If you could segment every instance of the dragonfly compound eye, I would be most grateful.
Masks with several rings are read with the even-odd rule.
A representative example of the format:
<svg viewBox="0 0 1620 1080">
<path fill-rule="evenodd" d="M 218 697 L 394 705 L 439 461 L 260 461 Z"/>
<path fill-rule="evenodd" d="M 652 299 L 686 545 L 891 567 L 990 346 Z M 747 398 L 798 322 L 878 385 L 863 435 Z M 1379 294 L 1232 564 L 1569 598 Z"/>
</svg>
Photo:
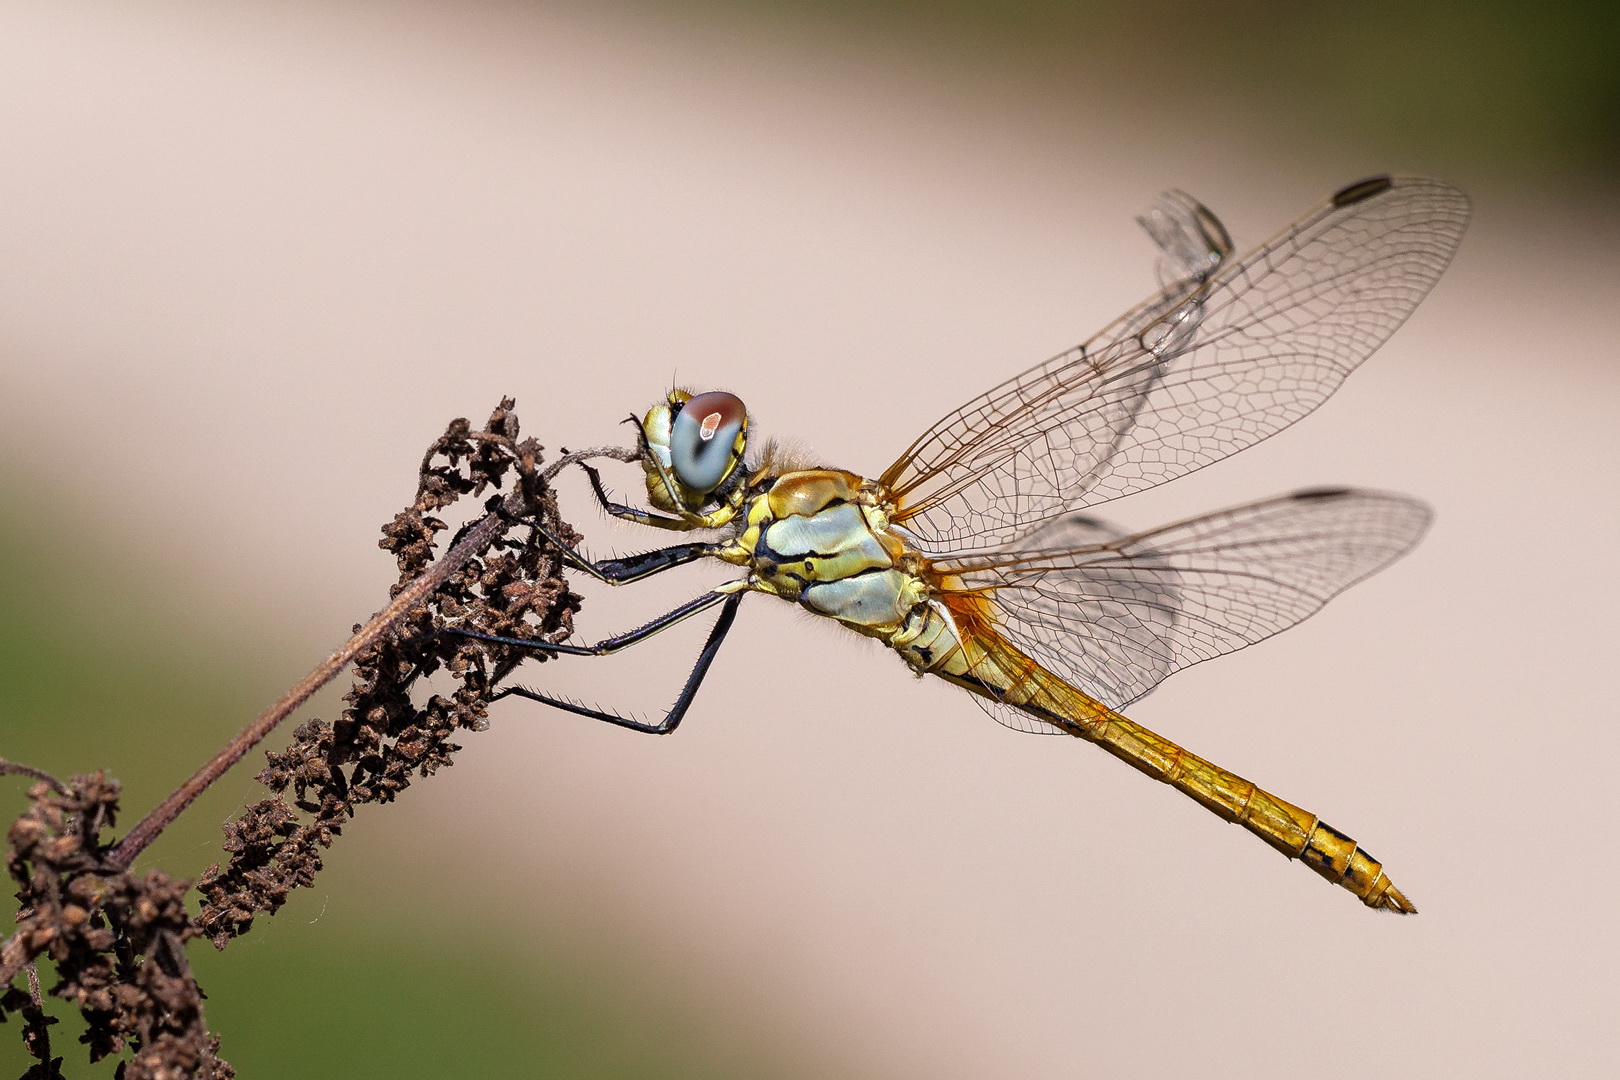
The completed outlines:
<svg viewBox="0 0 1620 1080">
<path fill-rule="evenodd" d="M 685 402 L 673 419 L 670 443 L 671 464 L 680 483 L 697 492 L 706 494 L 718 488 L 732 472 L 742 453 L 742 434 L 746 426 L 746 408 L 739 398 L 729 393 L 717 391 L 698 395 Z"/>
</svg>

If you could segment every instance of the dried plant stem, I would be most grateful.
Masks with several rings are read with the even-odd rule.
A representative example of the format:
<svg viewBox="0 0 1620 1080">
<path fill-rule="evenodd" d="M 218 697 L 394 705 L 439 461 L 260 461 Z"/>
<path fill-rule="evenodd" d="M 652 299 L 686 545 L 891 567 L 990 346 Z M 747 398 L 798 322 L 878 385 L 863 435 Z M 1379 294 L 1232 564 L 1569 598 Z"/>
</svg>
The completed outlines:
<svg viewBox="0 0 1620 1080">
<path fill-rule="evenodd" d="M 273 704 L 131 830 L 113 849 L 108 859 L 117 869 L 125 869 L 187 806 L 255 746 L 300 705 L 331 680 L 360 653 L 375 643 L 452 575 L 511 526 L 500 514 L 492 512 L 465 534 L 438 562 L 411 583 L 332 655 Z M 546 469 L 540 479 L 548 482 L 564 466 L 593 457 L 613 457 L 624 461 L 628 452 L 620 448 L 596 448 L 565 455 Z M 502 508 L 508 516 L 520 516 L 528 509 L 526 496 L 520 486 L 503 500 Z"/>
<path fill-rule="evenodd" d="M 7 774 L 24 775 L 47 784 L 55 791 L 61 793 L 65 791 L 64 786 L 54 777 L 42 770 L 9 761 L 0 756 L 0 775 Z"/>
<path fill-rule="evenodd" d="M 334 653 L 278 699 L 133 828 L 109 853 L 109 862 L 118 869 L 127 869 L 133 861 L 178 815 L 297 708 L 333 678 L 359 654 L 389 632 L 408 613 L 509 526 L 498 514 L 490 513 L 467 533 L 446 555 L 399 594 Z M 521 515 L 525 508 L 525 499 L 521 492 L 512 492 L 502 503 L 508 514 Z"/>
<path fill-rule="evenodd" d="M 52 1061 L 49 1028 L 49 1021 L 45 1021 L 38 1029 L 38 1046 L 28 1046 L 28 1037 L 24 1036 L 25 1046 L 33 1053 L 43 1069 L 51 1069 Z M 43 1016 L 43 1006 L 41 986 L 36 963 L 30 962 L 25 967 L 28 990 L 33 1006 L 38 1012 L 35 1016 Z M 32 1069 L 25 1076 L 32 1074 Z"/>
<path fill-rule="evenodd" d="M 502 513 L 492 512 L 467 531 L 445 555 L 410 584 L 342 646 L 283 695 L 144 818 L 107 855 L 108 871 L 126 871 L 132 863 L 190 804 L 301 705 L 359 655 L 382 638 L 452 576 L 512 526 L 509 518 L 521 516 L 530 510 L 529 498 L 521 485 L 501 502 Z M 604 457 L 622 461 L 637 460 L 637 451 L 616 447 L 597 447 L 564 455 L 539 474 L 540 483 L 547 483 L 566 466 L 592 458 Z M 31 958 L 15 935 L 0 944 L 0 988 L 10 984 Z M 4 771 L 24 773 L 55 785 L 54 779 L 8 762 Z"/>
<path fill-rule="evenodd" d="M 20 938 L 14 935 L 0 944 L 0 987 L 8 986 L 20 971 L 26 967 L 32 958 Z"/>
<path fill-rule="evenodd" d="M 23 967 L 28 967 L 31 990 L 37 986 L 37 976 L 31 963 L 31 957 L 18 937 L 14 935 L 0 943 L 0 988 L 8 986 Z M 24 775 L 47 784 L 58 793 L 65 791 L 63 785 L 54 777 L 40 770 L 0 758 L 0 774 Z"/>
</svg>

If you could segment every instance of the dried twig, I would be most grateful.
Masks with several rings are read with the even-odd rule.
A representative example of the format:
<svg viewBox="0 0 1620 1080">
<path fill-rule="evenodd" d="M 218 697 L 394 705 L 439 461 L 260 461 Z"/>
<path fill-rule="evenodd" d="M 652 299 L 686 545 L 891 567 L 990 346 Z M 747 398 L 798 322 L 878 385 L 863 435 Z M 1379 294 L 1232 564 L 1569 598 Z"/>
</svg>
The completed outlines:
<svg viewBox="0 0 1620 1080">
<path fill-rule="evenodd" d="M 235 1072 L 217 1056 L 218 1040 L 207 1031 L 203 1016 L 203 995 L 191 974 L 183 944 L 201 933 L 188 919 L 183 898 L 190 884 L 153 869 L 140 876 L 109 865 L 100 835 L 114 825 L 120 786 L 100 772 L 74 778 L 59 790 L 43 780 L 29 791 L 31 809 L 14 823 L 8 833 L 7 868 L 25 905 L 15 937 L 29 957 L 48 955 L 59 979 L 51 995 L 74 1002 L 88 1026 L 80 1041 L 88 1044 L 92 1063 L 131 1046 L 135 1053 L 120 1069 L 121 1080 L 228 1080 Z M 36 976 L 30 975 L 30 994 L 18 1000 L 16 987 L 7 986 L 0 1008 L 15 1008 L 25 1017 L 24 1044 L 39 1062 L 27 1077 L 58 1077 L 60 1060 L 51 1058 Z"/>
<path fill-rule="evenodd" d="M 130 831 L 111 853 L 110 861 L 121 868 L 128 866 L 187 806 L 269 734 L 299 706 L 339 674 L 344 667 L 391 632 L 431 594 L 511 527 L 510 519 L 528 514 L 531 495 L 516 489 L 503 500 L 500 513 L 492 511 L 464 535 L 438 562 L 411 582 L 331 656 L 274 703 Z M 637 459 L 635 452 L 616 447 L 599 447 L 566 455 L 540 475 L 542 482 L 551 480 L 566 465 L 594 458 L 606 457 L 628 461 Z M 463 438 L 488 439 L 487 433 L 464 432 Z M 422 466 L 425 473 L 434 454 L 431 449 Z"/>
<path fill-rule="evenodd" d="M 64 785 L 54 777 L 42 770 L 10 761 L 0 756 L 0 775 L 9 774 L 24 775 L 47 784 L 54 790 L 61 794 L 65 789 Z"/>
<path fill-rule="evenodd" d="M 26 969 L 28 988 L 26 993 L 13 985 L 0 994 L 0 1021 L 4 1021 L 6 1010 L 12 1010 L 22 1017 L 24 1023 L 22 1037 L 25 1051 L 37 1062 L 22 1075 L 21 1080 L 63 1080 L 60 1068 L 63 1058 L 52 1057 L 49 1027 L 59 1021 L 44 1012 L 37 970 L 32 963 Z"/>
<path fill-rule="evenodd" d="M 25 1040 L 39 1062 L 24 1080 L 59 1077 L 31 965 L 31 995 L 9 984 L 37 955 L 49 953 L 62 980 L 51 994 L 75 1001 L 88 1022 L 92 1061 L 132 1045 L 135 1055 L 119 1069 L 123 1080 L 223 1079 L 233 1075 L 203 1023 L 200 991 L 190 976 L 183 944 L 192 937 L 209 936 L 219 948 L 250 927 L 256 914 L 276 911 L 292 888 L 310 884 L 327 848 L 360 803 L 392 801 L 412 781 L 450 763 L 454 730 L 481 730 L 493 687 L 528 654 L 438 632 L 449 625 L 528 640 L 555 641 L 569 635 L 579 602 L 563 581 L 561 556 L 534 529 L 521 541 L 507 536 L 523 520 L 543 519 L 548 532 L 572 544 L 578 538 L 559 516 L 548 482 L 565 466 L 596 457 L 635 461 L 636 451 L 601 447 L 566 455 L 539 473 L 540 447 L 532 439 L 520 442 L 511 400 L 503 400 L 481 432 L 459 419 L 427 450 L 413 504 L 384 526 L 381 546 L 395 554 L 401 574 L 389 603 L 340 648 L 257 718 L 111 848 L 99 840 L 116 815 L 118 785 L 98 772 L 64 784 L 42 771 L 0 759 L 0 771 L 33 777 L 32 809 L 11 828 L 7 864 L 23 902 L 18 931 L 0 945 L 0 1007 L 25 1017 Z M 270 754 L 260 778 L 274 792 L 225 827 L 230 866 L 209 868 L 197 884 L 205 902 L 198 920 L 187 919 L 183 899 L 191 885 L 154 869 L 139 877 L 129 870 L 135 859 L 187 806 L 308 698 L 352 662 L 357 674 L 339 722 L 307 721 L 284 751 Z M 433 563 L 434 536 L 447 525 L 431 515 L 466 494 L 477 495 L 515 471 L 515 483 Z M 435 694 L 419 707 L 411 699 L 412 684 L 443 667 L 462 684 L 450 699 Z"/>
<path fill-rule="evenodd" d="M 111 863 L 126 868 L 187 806 L 301 705 L 357 657 L 384 637 L 450 576 L 510 526 L 493 512 L 467 533 L 447 555 L 400 594 L 312 672 L 285 693 L 129 832 L 110 854 Z M 523 496 L 514 491 L 502 504 L 509 514 L 521 515 L 525 509 Z"/>
</svg>

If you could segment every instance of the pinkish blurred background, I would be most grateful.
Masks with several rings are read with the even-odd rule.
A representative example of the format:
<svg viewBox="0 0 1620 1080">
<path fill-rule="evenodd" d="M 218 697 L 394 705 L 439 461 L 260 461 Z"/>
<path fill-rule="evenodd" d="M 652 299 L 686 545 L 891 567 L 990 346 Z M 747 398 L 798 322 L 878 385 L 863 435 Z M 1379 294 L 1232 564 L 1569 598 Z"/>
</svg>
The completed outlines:
<svg viewBox="0 0 1620 1080">
<path fill-rule="evenodd" d="M 460 891 L 475 890 L 535 951 L 508 963 L 589 971 L 608 1010 L 680 1026 L 740 1074 L 896 1077 L 1603 1075 L 1615 1005 L 1617 872 L 1602 839 L 1616 812 L 1613 666 L 1620 399 L 1614 339 L 1617 222 L 1601 167 L 1519 167 L 1508 152 L 1378 138 L 1290 101 L 1205 90 L 1198 19 L 1182 13 L 1155 39 L 1116 32 L 1098 62 L 984 27 L 959 32 L 902 4 L 881 18 L 790 4 L 16 3 L 0 8 L 0 438 L 10 516 L 150 606 L 154 641 L 205 642 L 258 680 L 244 709 L 169 736 L 181 775 L 376 608 L 394 573 L 374 530 L 408 499 L 419 453 L 453 415 L 482 419 L 503 393 L 550 449 L 627 440 L 619 421 L 677 383 L 738 392 L 762 434 L 794 440 L 828 463 L 875 475 L 934 418 L 1002 378 L 1083 338 L 1153 288 L 1153 249 L 1131 220 L 1163 187 L 1185 187 L 1220 213 L 1241 246 L 1260 240 L 1335 187 L 1371 172 L 1441 169 L 1476 197 L 1475 223 L 1454 266 L 1409 324 L 1318 415 L 1231 462 L 1105 510 L 1140 527 L 1293 487 L 1338 482 L 1410 491 L 1434 503 L 1438 524 L 1416 553 L 1281 639 L 1178 676 L 1131 715 L 1363 839 L 1424 914 L 1386 918 L 1090 747 L 1001 730 L 951 686 L 916 681 L 886 652 L 762 598 L 750 602 L 685 727 L 656 740 L 513 701 L 458 761 L 335 848 L 333 878 L 211 964 L 220 980 L 314 934 L 336 953 L 386 905 L 404 940 L 432 956 Z M 545 686 L 646 713 L 662 709 L 701 639 L 695 627 L 610 660 L 546 665 Z M 722 577 L 699 567 L 615 592 L 588 588 L 581 632 L 594 637 L 636 624 Z M 602 519 L 575 483 L 565 506 L 596 552 L 641 550 L 660 540 Z M 412 1043 L 420 1018 L 381 1010 L 333 1039 Z M 292 1075 L 275 1038 L 242 1059 L 219 1006 L 213 1017 L 243 1075 Z M 86 714 L 76 756 L 39 765 L 116 770 Z M 19 705 L 13 743 L 47 755 L 64 729 L 42 731 Z M 201 837 L 160 860 L 192 875 L 220 855 Z M 257 797 L 245 768 L 219 808 Z M 95 614 L 80 622 L 93 654 L 106 629 Z M 516 1062 L 545 1057 L 515 1029 Z M 630 467 L 609 480 L 635 496 Z"/>
</svg>

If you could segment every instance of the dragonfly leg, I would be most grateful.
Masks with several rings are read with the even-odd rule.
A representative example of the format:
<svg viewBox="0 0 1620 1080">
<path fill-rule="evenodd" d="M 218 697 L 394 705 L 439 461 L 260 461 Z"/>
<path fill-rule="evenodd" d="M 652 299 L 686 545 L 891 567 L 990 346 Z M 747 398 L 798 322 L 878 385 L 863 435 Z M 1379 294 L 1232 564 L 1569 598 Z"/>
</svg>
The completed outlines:
<svg viewBox="0 0 1620 1080">
<path fill-rule="evenodd" d="M 605 582 L 617 585 L 644 579 L 669 568 L 687 563 L 712 554 L 718 545 L 703 543 L 691 543 L 672 546 L 638 554 L 591 562 L 566 549 L 565 553 L 582 569 Z"/>
<path fill-rule="evenodd" d="M 530 640 L 449 627 L 438 630 L 440 634 L 458 636 L 535 652 L 564 655 L 597 656 L 609 655 L 641 641 L 691 616 L 723 602 L 729 598 L 744 595 L 738 591 L 716 589 L 708 592 L 630 631 L 604 639 L 594 645 L 574 645 Z"/>
<path fill-rule="evenodd" d="M 713 553 L 718 545 L 703 543 L 678 544 L 648 552 L 604 560 L 591 560 L 565 542 L 538 520 L 512 515 L 503 509 L 497 509 L 503 519 L 532 528 L 559 550 L 571 565 L 608 584 L 617 585 L 640 580 L 673 567 L 697 560 Z"/>
<path fill-rule="evenodd" d="M 645 525 L 677 531 L 686 531 L 698 526 L 680 518 L 670 517 L 612 501 L 607 495 L 598 470 L 585 462 L 578 462 L 579 466 L 587 473 L 594 493 L 602 509 L 611 516 Z"/>
<path fill-rule="evenodd" d="M 729 594 L 714 592 L 701 597 L 637 629 L 590 647 L 575 647 L 572 651 L 588 655 L 605 655 L 640 640 L 701 610 L 723 601 L 721 613 L 709 633 L 702 651 L 674 703 L 659 723 L 646 723 L 518 686 L 505 687 L 492 697 L 491 702 L 509 696 L 520 697 L 639 732 L 655 734 L 669 734 L 678 726 L 689 708 L 733 622 L 737 608 L 744 594 L 739 592 Z M 531 647 L 535 643 L 468 633 L 470 637 Z"/>
</svg>

